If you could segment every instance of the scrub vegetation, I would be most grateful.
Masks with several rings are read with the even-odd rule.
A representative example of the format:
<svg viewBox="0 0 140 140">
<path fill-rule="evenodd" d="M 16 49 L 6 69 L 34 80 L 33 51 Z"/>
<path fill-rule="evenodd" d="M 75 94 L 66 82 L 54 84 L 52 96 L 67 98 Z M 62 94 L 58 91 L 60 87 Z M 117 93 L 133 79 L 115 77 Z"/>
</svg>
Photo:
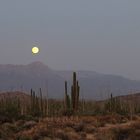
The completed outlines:
<svg viewBox="0 0 140 140">
<path fill-rule="evenodd" d="M 113 97 L 113 93 L 110 93 L 110 98 L 106 100 L 102 101 L 98 101 L 86 100 L 80 98 L 80 85 L 77 79 L 76 72 L 73 72 L 73 79 L 71 87 L 71 91 L 68 91 L 68 83 L 69 82 L 65 81 L 64 86 L 64 100 L 50 99 L 43 96 L 41 87 L 37 93 L 31 88 L 30 95 L 20 92 L 9 92 L 0 94 L 0 139 L 5 140 L 139 140 L 140 138 L 140 94 L 128 95 L 127 96 Z"/>
</svg>

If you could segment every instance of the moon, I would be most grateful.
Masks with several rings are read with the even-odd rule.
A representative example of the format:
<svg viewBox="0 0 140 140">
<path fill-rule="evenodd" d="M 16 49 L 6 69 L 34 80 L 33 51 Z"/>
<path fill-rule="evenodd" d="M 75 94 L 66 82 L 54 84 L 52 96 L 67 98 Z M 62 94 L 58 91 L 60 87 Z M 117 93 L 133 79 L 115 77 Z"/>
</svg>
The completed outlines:
<svg viewBox="0 0 140 140">
<path fill-rule="evenodd" d="M 33 55 L 34 54 L 38 54 L 39 52 L 39 48 L 37 47 L 33 47 L 32 50 Z"/>
</svg>

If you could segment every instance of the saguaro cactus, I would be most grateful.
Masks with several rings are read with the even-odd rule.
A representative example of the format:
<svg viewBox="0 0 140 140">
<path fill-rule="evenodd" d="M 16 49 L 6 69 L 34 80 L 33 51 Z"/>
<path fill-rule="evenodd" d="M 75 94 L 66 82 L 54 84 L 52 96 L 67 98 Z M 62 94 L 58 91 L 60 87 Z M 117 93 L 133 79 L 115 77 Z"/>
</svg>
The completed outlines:
<svg viewBox="0 0 140 140">
<path fill-rule="evenodd" d="M 80 89 L 79 82 L 77 80 L 76 76 L 76 72 L 73 72 L 73 84 L 71 88 L 71 99 L 72 107 L 73 111 L 77 111 L 78 109 L 79 99 L 79 95 Z"/>
<path fill-rule="evenodd" d="M 113 112 L 113 96 L 111 92 L 110 99 L 110 112 Z"/>
<path fill-rule="evenodd" d="M 66 111 L 70 110 L 70 98 L 67 92 L 67 81 L 65 81 L 65 107 Z"/>
<path fill-rule="evenodd" d="M 79 82 L 77 80 L 76 76 L 76 72 L 73 72 L 73 83 L 71 87 L 71 99 L 67 92 L 67 81 L 65 81 L 65 109 L 67 113 L 71 111 L 74 113 L 75 112 L 78 110 L 79 101 L 79 97 L 80 89 Z"/>
<path fill-rule="evenodd" d="M 41 88 L 39 89 L 40 93 L 40 109 L 41 115 L 43 118 L 44 113 L 43 106 L 43 102 L 42 93 L 42 89 Z"/>
</svg>

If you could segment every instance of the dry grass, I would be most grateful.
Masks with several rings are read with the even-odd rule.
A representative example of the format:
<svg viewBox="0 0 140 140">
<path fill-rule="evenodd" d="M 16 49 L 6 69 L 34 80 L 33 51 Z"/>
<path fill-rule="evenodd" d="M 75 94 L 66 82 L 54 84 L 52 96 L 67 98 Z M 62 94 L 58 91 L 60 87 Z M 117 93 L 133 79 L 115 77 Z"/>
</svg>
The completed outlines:
<svg viewBox="0 0 140 140">
<path fill-rule="evenodd" d="M 99 115 L 89 116 L 79 116 L 63 117 L 61 114 L 61 117 L 54 117 L 39 119 L 39 120 L 32 117 L 31 119 L 25 119 L 19 118 L 22 120 L 13 121 L 8 123 L 7 119 L 2 122 L 0 126 L 0 139 L 5 140 L 139 140 L 140 138 L 140 116 L 138 115 L 132 116 L 128 115 L 128 116 L 124 115 L 124 116 L 116 114 L 101 115 L 97 114 Z M 5 98 L 5 96 L 3 98 L 3 93 L 0 99 Z M 19 95 L 20 94 L 16 93 L 15 96 Z M 9 96 L 9 93 L 7 93 L 7 96 Z M 2 118 L 0 118 L 0 121 L 2 121 Z"/>
<path fill-rule="evenodd" d="M 104 116 L 96 116 L 90 117 L 92 116 L 80 117 L 74 117 L 48 118 L 42 119 L 38 122 L 30 122 L 23 121 L 21 120 L 14 123 L 14 124 L 10 123 L 6 123 L 1 126 L 0 127 L 0 137 L 4 139 L 11 140 L 139 140 L 140 138 L 140 116 L 135 117 L 135 119 L 131 121 L 127 118 L 122 117 L 117 115 L 108 115 Z M 126 120 L 125 124 L 121 122 L 121 118 Z M 112 120 L 114 120 L 113 124 Z"/>
</svg>

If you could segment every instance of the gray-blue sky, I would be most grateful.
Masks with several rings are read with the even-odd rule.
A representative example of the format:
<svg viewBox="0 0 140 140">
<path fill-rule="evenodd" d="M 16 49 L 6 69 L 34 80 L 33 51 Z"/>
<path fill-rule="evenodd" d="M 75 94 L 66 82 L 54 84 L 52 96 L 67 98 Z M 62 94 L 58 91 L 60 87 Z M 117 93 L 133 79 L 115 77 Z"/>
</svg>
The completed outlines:
<svg viewBox="0 0 140 140">
<path fill-rule="evenodd" d="M 10 0 L 1 0 L 0 3 L 0 63 L 28 64 L 33 61 L 41 61 L 54 69 L 93 70 L 98 72 L 123 75 L 135 79 L 140 79 L 140 20 L 139 16 L 140 12 L 140 0 L 68 0 Z M 31 53 L 31 48 L 33 44 L 37 44 L 40 48 L 40 54 L 33 56 Z"/>
</svg>

